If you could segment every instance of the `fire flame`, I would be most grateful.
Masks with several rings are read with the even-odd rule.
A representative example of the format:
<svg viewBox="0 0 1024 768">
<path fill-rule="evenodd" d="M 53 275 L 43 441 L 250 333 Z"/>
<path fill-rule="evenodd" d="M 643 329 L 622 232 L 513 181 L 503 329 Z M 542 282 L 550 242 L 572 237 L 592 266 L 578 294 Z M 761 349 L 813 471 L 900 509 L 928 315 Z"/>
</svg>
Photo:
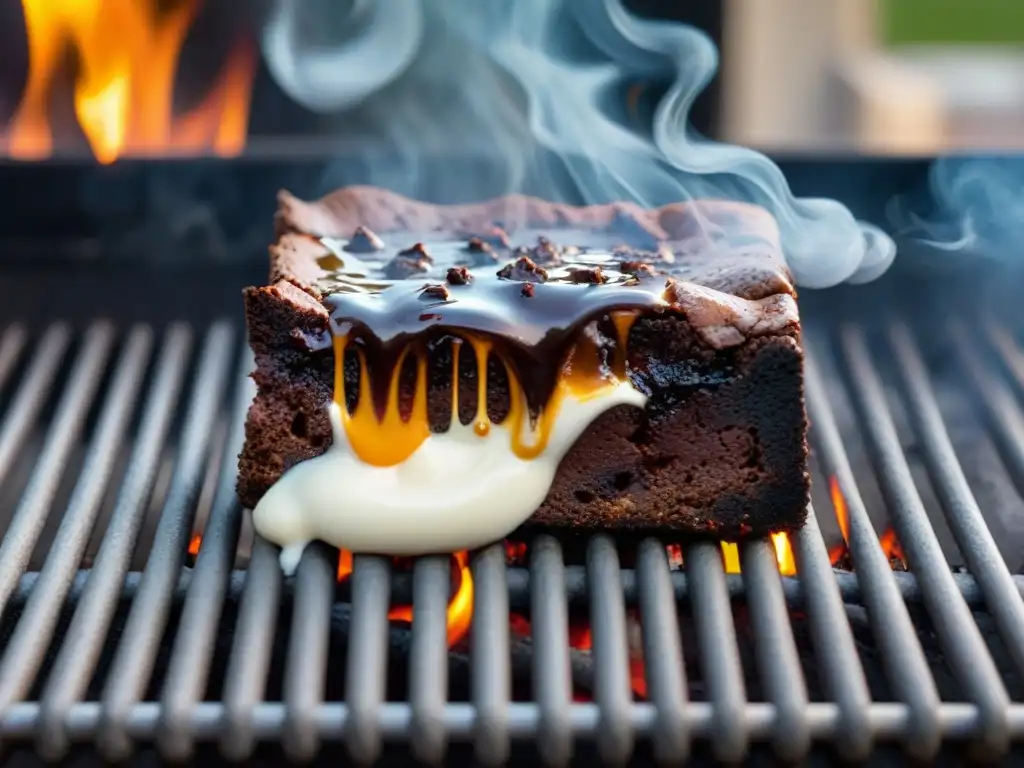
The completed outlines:
<svg viewBox="0 0 1024 768">
<path fill-rule="evenodd" d="M 24 95 L 5 137 L 6 150 L 13 158 L 33 160 L 53 155 L 54 141 L 51 107 L 64 74 L 65 57 L 70 48 L 76 54 L 77 68 L 73 90 L 74 111 L 80 128 L 99 163 L 109 163 L 126 154 L 162 154 L 210 150 L 222 156 L 235 156 L 244 148 L 257 55 L 252 40 L 241 40 L 230 51 L 219 80 L 199 106 L 182 116 L 173 115 L 173 96 L 179 56 L 188 31 L 197 14 L 201 0 L 181 0 L 164 12 L 159 0 L 22 0 L 29 51 L 29 73 Z"/>
<path fill-rule="evenodd" d="M 794 553 L 787 533 L 781 532 L 770 535 L 775 554 L 780 575 L 785 576 L 795 576 L 797 572 Z M 732 542 L 722 541 L 720 545 L 724 570 L 729 574 L 738 574 L 742 572 L 738 545 Z"/>
<path fill-rule="evenodd" d="M 832 475 L 829 479 L 830 495 L 838 526 L 842 536 L 842 542 L 831 548 L 829 552 L 830 560 L 833 566 L 837 566 L 849 559 L 849 515 L 847 506 L 836 477 Z M 895 567 L 907 570 L 907 564 L 904 552 L 895 532 L 891 527 L 887 527 L 880 537 L 879 542 L 885 555 Z"/>
<path fill-rule="evenodd" d="M 458 571 L 458 586 L 455 594 L 449 602 L 447 613 L 447 637 L 449 647 L 453 647 L 465 637 L 471 625 L 474 593 L 473 582 L 469 564 L 469 553 L 464 551 L 453 553 L 452 558 Z M 346 579 L 352 574 L 352 554 L 342 549 L 339 554 L 337 573 L 338 582 Z M 411 623 L 413 618 L 413 607 L 408 605 L 400 605 L 390 609 L 388 615 L 389 620 Z"/>
</svg>

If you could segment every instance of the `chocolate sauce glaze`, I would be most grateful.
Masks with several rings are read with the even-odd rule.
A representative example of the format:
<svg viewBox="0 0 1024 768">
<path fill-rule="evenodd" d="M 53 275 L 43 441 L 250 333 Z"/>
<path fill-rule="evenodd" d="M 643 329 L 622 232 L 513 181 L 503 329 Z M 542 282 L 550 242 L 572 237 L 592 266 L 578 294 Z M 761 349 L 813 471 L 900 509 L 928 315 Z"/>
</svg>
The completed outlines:
<svg viewBox="0 0 1024 768">
<path fill-rule="evenodd" d="M 392 374 L 407 349 L 418 348 L 433 358 L 450 356 L 451 338 L 486 338 L 502 360 L 509 362 L 534 415 L 547 403 L 571 346 L 586 332 L 604 367 L 610 364 L 618 339 L 610 315 L 619 312 L 684 314 L 710 347 L 733 347 L 753 336 L 783 332 L 798 327 L 794 291 L 771 228 L 742 208 L 723 202 L 719 208 L 680 207 L 669 232 L 618 209 L 598 225 L 516 228 L 498 220 L 476 230 L 377 233 L 363 225 L 329 235 L 285 233 L 276 244 L 278 255 L 289 254 L 289 271 L 303 263 L 304 288 L 317 295 L 330 314 L 329 332 L 301 339 L 306 349 L 328 351 L 333 337 L 346 337 L 345 379 L 348 408 L 354 408 L 360 369 L 357 349 L 365 361 L 376 411 L 383 413 Z M 503 370 L 488 377 L 500 390 Z"/>
</svg>

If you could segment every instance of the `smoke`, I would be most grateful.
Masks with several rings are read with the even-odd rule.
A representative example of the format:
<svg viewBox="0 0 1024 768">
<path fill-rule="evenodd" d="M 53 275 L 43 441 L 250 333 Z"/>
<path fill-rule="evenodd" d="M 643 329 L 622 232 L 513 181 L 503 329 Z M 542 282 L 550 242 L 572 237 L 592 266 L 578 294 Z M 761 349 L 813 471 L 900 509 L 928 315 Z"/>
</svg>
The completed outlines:
<svg viewBox="0 0 1024 768">
<path fill-rule="evenodd" d="M 635 18 L 614 0 L 393 0 L 402 11 L 366 1 L 349 7 L 350 26 L 337 22 L 334 48 L 305 43 L 300 35 L 280 33 L 273 19 L 266 31 L 264 51 L 273 72 L 322 72 L 321 78 L 277 77 L 283 88 L 303 105 L 348 106 L 335 120 L 349 140 L 368 139 L 360 176 L 344 181 L 373 184 L 429 200 L 477 199 L 515 190 L 564 202 L 599 203 L 628 199 L 650 208 L 688 199 L 717 197 L 754 202 L 770 210 L 778 221 L 786 258 L 799 286 L 815 288 L 874 279 L 886 270 L 895 256 L 895 244 L 881 230 L 856 220 L 847 208 L 834 200 L 795 198 L 777 165 L 756 151 L 706 140 L 690 129 L 687 118 L 695 99 L 713 77 L 719 64 L 713 43 L 702 33 L 681 24 Z M 647 124 L 639 125 L 626 94 L 632 85 L 671 82 Z M 310 17 L 342 16 L 333 0 L 303 0 L 300 11 Z M 420 23 L 417 46 L 409 47 L 412 24 L 402 16 L 409 13 Z M 452 163 L 457 156 L 483 159 L 470 169 Z M 298 3 L 290 24 L 297 30 Z M 339 81 L 332 84 L 331 65 Z"/>
<path fill-rule="evenodd" d="M 272 8 L 262 41 L 266 60 L 273 77 L 292 98 L 311 111 L 324 112 L 339 110 L 358 103 L 387 85 L 410 64 L 420 46 L 423 29 L 423 16 L 421 3 L 404 0 L 336 0 L 328 4 L 315 0 L 279 0 Z"/>
<path fill-rule="evenodd" d="M 929 168 L 927 194 L 895 198 L 887 211 L 897 237 L 928 247 L 930 255 L 965 253 L 1004 261 L 1019 258 L 1020 245 L 1024 240 L 1024 158 L 1001 158 L 952 156 L 936 159 Z"/>
</svg>

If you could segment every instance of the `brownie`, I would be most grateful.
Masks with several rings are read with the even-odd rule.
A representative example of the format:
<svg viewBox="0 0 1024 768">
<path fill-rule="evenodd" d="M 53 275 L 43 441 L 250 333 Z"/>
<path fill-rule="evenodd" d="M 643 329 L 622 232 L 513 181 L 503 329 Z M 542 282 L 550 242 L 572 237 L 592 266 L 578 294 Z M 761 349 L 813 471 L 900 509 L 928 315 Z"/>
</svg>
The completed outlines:
<svg viewBox="0 0 1024 768">
<path fill-rule="evenodd" d="M 695 201 L 649 210 L 623 203 L 579 208 L 516 195 L 462 207 L 429 205 L 377 188 L 349 187 L 310 203 L 280 192 L 267 286 L 246 288 L 243 297 L 259 392 L 249 412 L 238 480 L 238 497 L 250 509 L 289 468 L 326 450 L 333 440 L 327 410 L 334 394 L 335 352 L 332 343 L 342 327 L 364 331 L 363 362 L 347 347 L 343 363 L 346 408 L 352 411 L 368 364 L 394 367 L 404 414 L 408 417 L 417 389 L 416 365 L 405 367 L 395 350 L 420 336 L 428 349 L 426 409 L 431 433 L 445 432 L 456 415 L 464 425 L 476 418 L 479 366 L 471 354 L 453 361 L 453 350 L 463 330 L 492 340 L 496 354 L 487 357 L 487 416 L 496 423 L 509 416 L 514 392 L 523 390 L 533 420 L 543 411 L 566 364 L 563 355 L 588 327 L 602 366 L 621 365 L 631 385 L 647 397 L 644 409 L 618 404 L 589 424 L 562 459 L 547 496 L 526 525 L 557 529 L 647 531 L 735 540 L 802 526 L 809 494 L 800 330 L 793 284 L 781 253 L 775 220 L 760 207 L 723 201 Z M 458 386 L 457 407 L 452 408 L 453 383 Z M 610 322 L 628 314 L 625 326 Z"/>
</svg>

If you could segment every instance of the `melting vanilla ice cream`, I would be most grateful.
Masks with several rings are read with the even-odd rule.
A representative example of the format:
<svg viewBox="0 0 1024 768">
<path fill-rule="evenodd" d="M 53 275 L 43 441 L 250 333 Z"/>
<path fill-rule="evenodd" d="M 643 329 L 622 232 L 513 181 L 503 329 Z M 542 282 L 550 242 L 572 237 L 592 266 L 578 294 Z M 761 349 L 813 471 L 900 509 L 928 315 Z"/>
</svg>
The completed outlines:
<svg viewBox="0 0 1024 768">
<path fill-rule="evenodd" d="M 625 340 L 636 313 L 612 313 L 619 342 L 610 364 L 601 364 L 594 332 L 582 333 L 564 361 L 554 387 L 540 412 L 530 414 L 526 392 L 505 360 L 509 412 L 498 424 L 488 414 L 488 361 L 494 349 L 494 341 L 473 335 L 452 344 L 451 424 L 445 432 L 431 432 L 427 404 L 428 376 L 426 352 L 407 348 L 392 367 L 383 412 L 374 407 L 372 377 L 363 348 L 343 334 L 334 338 L 335 366 L 334 400 L 328 405 L 333 441 L 325 453 L 292 466 L 267 492 L 252 511 L 256 532 L 282 548 L 282 568 L 291 574 L 308 542 L 319 540 L 349 552 L 398 556 L 416 556 L 472 549 L 501 540 L 523 524 L 545 500 L 561 460 L 586 428 L 602 413 L 618 405 L 646 406 L 646 396 L 631 386 L 626 372 Z M 476 415 L 469 425 L 459 419 L 459 359 L 464 345 L 474 354 L 477 366 Z M 399 378 L 405 361 L 415 362 L 416 378 L 408 414 L 401 411 Z M 356 353 L 361 368 L 358 383 L 345 380 L 345 353 Z M 355 408 L 347 408 L 346 386 L 356 386 Z"/>
<path fill-rule="evenodd" d="M 328 407 L 334 442 L 325 453 L 294 466 L 267 491 L 252 513 L 257 533 L 282 547 L 281 562 L 286 573 L 294 572 L 305 546 L 315 539 L 352 552 L 415 556 L 476 548 L 503 539 L 526 521 L 544 501 L 562 458 L 588 425 L 607 409 L 624 404 L 644 408 L 646 397 L 627 383 L 617 383 L 580 399 L 567 392 L 563 397 L 543 449 L 531 458 L 521 458 L 513 448 L 510 419 L 482 431 L 477 424 L 462 425 L 456 418 L 447 432 L 429 435 L 405 460 L 390 466 L 376 466 L 359 458 L 348 437 L 344 407 L 333 401 Z"/>
</svg>

